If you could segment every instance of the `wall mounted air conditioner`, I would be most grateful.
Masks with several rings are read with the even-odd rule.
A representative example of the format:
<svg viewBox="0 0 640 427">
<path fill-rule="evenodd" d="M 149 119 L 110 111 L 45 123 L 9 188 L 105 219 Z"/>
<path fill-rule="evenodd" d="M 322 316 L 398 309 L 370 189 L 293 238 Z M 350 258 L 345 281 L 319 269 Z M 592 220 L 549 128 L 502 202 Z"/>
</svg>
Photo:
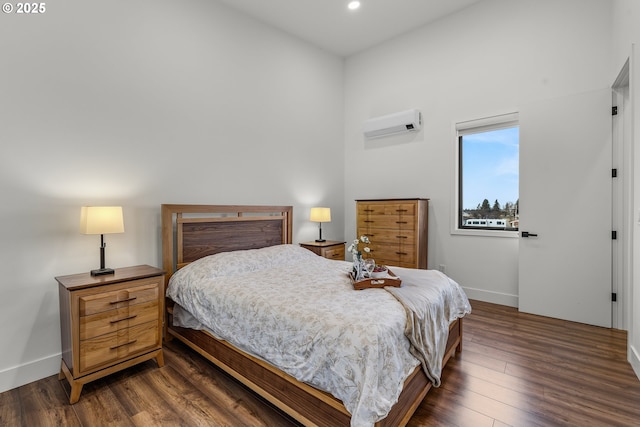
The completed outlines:
<svg viewBox="0 0 640 427">
<path fill-rule="evenodd" d="M 421 114 L 419 110 L 415 109 L 405 111 L 366 120 L 363 127 L 365 138 L 376 138 L 401 133 L 417 131 L 421 129 Z"/>
</svg>

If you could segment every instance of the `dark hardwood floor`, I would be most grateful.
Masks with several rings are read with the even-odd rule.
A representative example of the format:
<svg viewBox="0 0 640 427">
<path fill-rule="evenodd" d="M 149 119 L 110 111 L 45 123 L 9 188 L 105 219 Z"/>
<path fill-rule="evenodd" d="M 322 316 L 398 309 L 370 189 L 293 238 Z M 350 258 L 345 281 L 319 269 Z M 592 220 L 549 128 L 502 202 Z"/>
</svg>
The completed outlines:
<svg viewBox="0 0 640 427">
<path fill-rule="evenodd" d="M 465 319 L 463 351 L 448 363 L 441 388 L 431 390 L 409 423 L 410 427 L 425 426 L 640 426 L 640 383 L 626 360 L 626 332 L 519 313 L 516 309 L 472 300 L 473 313 Z M 77 404 L 68 405 L 69 385 L 53 376 L 0 394 L 0 426 L 298 426 L 294 422 L 188 348 L 174 340 L 165 346 L 165 366 L 159 369 L 150 361 L 86 385 Z"/>
</svg>

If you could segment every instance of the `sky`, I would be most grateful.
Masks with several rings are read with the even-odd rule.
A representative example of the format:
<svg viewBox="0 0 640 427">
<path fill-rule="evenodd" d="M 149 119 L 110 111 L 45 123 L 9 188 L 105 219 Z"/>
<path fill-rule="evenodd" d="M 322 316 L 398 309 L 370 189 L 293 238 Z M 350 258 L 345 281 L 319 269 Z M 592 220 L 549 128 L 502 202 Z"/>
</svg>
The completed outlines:
<svg viewBox="0 0 640 427">
<path fill-rule="evenodd" d="M 475 209 L 484 199 L 488 199 L 492 207 L 497 198 L 502 208 L 506 202 L 514 203 L 518 200 L 519 188 L 519 132 L 517 127 L 474 134 L 464 135 L 462 152 L 463 160 L 462 172 L 463 180 L 463 209 Z"/>
</svg>

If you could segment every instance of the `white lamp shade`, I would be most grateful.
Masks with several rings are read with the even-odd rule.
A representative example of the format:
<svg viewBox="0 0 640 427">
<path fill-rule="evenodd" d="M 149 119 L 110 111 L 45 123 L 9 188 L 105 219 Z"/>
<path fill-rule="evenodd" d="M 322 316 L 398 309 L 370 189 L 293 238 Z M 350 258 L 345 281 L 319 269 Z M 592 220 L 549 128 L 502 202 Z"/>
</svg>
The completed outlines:
<svg viewBox="0 0 640 427">
<path fill-rule="evenodd" d="M 124 232 L 122 207 L 118 206 L 111 206 L 107 207 L 81 207 L 81 215 L 80 230 L 82 234 L 101 234 L 120 233 Z"/>
<path fill-rule="evenodd" d="M 312 207 L 310 213 L 310 221 L 315 222 L 331 222 L 331 215 L 330 208 L 322 207 Z"/>
</svg>

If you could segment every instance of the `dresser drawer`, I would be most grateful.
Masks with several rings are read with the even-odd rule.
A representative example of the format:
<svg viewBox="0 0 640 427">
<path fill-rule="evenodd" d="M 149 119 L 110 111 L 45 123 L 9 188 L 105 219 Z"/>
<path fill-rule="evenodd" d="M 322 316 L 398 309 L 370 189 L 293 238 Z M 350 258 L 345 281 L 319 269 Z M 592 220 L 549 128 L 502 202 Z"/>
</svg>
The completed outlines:
<svg viewBox="0 0 640 427">
<path fill-rule="evenodd" d="M 415 229 L 398 229 L 394 230 L 386 229 L 372 229 L 366 230 L 369 232 L 358 233 L 367 235 L 372 243 L 373 244 L 379 243 L 400 244 L 409 244 L 413 245 L 415 240 Z M 359 229 L 359 231 L 363 231 L 366 229 Z"/>
<path fill-rule="evenodd" d="M 144 303 L 132 305 L 123 308 L 110 310 L 83 317 L 80 317 L 79 325 L 80 329 L 80 340 L 84 340 L 122 329 L 151 321 L 158 318 L 159 312 L 159 304 L 158 299 Z"/>
<path fill-rule="evenodd" d="M 370 244 L 371 249 L 370 256 L 379 263 L 400 266 L 404 266 L 407 264 L 415 263 L 416 255 L 415 247 L 411 245 L 401 245 L 379 244 Z"/>
<path fill-rule="evenodd" d="M 147 350 L 152 350 L 158 347 L 160 342 L 159 335 L 158 320 L 156 320 L 128 328 L 123 329 L 80 342 L 80 375 L 87 372 L 109 364 Z"/>
<path fill-rule="evenodd" d="M 357 215 L 360 216 L 374 215 L 389 216 L 396 216 L 401 215 L 412 216 L 416 216 L 416 205 L 413 203 L 400 203 L 396 204 L 380 203 L 374 203 L 370 204 L 358 204 L 357 209 Z"/>
<path fill-rule="evenodd" d="M 392 216 L 371 215 L 369 216 L 358 217 L 358 223 L 367 229 L 373 230 L 374 229 L 413 229 L 416 223 L 414 216 L 405 216 L 401 217 L 397 216 Z"/>
<path fill-rule="evenodd" d="M 85 295 L 79 297 L 79 308 L 80 316 L 86 316 L 110 310 L 126 307 L 132 304 L 138 304 L 154 300 L 158 301 L 159 283 L 158 279 L 145 279 L 137 281 L 133 281 L 128 288 Z"/>
</svg>

